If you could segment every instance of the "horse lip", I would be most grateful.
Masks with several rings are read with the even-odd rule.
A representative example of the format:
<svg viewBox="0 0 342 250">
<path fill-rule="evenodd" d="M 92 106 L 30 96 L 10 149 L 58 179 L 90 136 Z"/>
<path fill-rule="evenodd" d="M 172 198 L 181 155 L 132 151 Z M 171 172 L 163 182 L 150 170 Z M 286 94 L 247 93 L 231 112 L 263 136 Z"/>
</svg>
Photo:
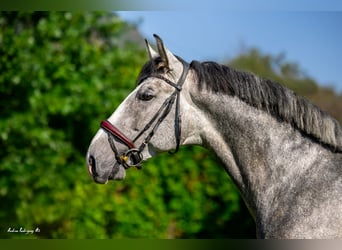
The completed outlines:
<svg viewBox="0 0 342 250">
<path fill-rule="evenodd" d="M 109 179 L 110 174 L 106 174 L 102 176 L 101 176 L 96 173 L 94 175 L 92 168 L 92 166 L 90 165 L 88 165 L 88 169 L 89 173 L 93 180 L 95 182 L 99 184 L 107 184 L 107 183 Z"/>
<path fill-rule="evenodd" d="M 92 166 L 90 164 L 86 165 L 88 166 L 88 173 L 91 175 L 89 176 L 93 176 L 92 169 L 91 171 Z"/>
<path fill-rule="evenodd" d="M 93 178 L 96 183 L 101 184 L 107 184 L 108 182 L 108 178 L 104 178 L 106 179 L 102 178 L 95 177 Z"/>
</svg>

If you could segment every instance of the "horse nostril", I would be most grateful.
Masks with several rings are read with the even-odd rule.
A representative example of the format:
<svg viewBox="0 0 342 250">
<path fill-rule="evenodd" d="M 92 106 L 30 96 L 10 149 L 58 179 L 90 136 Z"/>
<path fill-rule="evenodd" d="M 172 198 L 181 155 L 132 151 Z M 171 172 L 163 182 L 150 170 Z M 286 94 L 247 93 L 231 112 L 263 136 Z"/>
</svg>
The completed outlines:
<svg viewBox="0 0 342 250">
<path fill-rule="evenodd" d="M 89 155 L 88 164 L 88 169 L 90 174 L 95 177 L 96 175 L 97 177 L 96 167 L 96 163 L 95 158 L 91 155 L 90 157 Z"/>
</svg>

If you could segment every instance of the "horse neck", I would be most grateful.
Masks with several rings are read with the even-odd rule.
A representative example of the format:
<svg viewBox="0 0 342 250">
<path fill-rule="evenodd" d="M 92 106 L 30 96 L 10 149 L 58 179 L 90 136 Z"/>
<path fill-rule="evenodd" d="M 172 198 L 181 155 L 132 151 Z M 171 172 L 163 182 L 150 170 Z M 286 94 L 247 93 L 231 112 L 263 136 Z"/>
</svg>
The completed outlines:
<svg viewBox="0 0 342 250">
<path fill-rule="evenodd" d="M 194 103 L 200 110 L 198 117 L 202 117 L 202 122 L 206 127 L 201 126 L 200 130 L 203 146 L 213 151 L 221 160 L 226 170 L 238 187 L 248 206 L 254 216 L 264 216 L 256 215 L 262 211 L 270 211 L 263 206 L 270 206 L 270 201 L 275 201 L 280 192 L 289 188 L 294 177 L 307 171 L 322 154 L 326 153 L 319 145 L 302 136 L 300 132 L 292 128 L 290 124 L 281 122 L 264 112 L 248 105 L 236 97 L 211 93 L 204 90 L 200 91 L 193 89 L 191 95 Z M 275 208 L 277 204 L 272 204 Z"/>
</svg>

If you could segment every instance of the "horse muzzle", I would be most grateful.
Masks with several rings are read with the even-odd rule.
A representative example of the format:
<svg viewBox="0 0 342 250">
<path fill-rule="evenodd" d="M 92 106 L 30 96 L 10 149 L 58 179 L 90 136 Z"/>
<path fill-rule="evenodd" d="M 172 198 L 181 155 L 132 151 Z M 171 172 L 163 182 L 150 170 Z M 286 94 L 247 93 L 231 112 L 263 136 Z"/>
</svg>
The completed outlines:
<svg viewBox="0 0 342 250">
<path fill-rule="evenodd" d="M 97 162 L 94 156 L 88 154 L 87 159 L 87 163 L 88 172 L 92 178 L 95 182 L 101 184 L 105 184 L 110 180 L 122 180 L 124 179 L 126 175 L 126 171 L 124 167 L 120 164 L 117 162 L 111 163 L 109 167 L 107 163 L 102 163 L 107 165 L 105 166 L 100 166 L 102 165 L 98 162 Z"/>
</svg>

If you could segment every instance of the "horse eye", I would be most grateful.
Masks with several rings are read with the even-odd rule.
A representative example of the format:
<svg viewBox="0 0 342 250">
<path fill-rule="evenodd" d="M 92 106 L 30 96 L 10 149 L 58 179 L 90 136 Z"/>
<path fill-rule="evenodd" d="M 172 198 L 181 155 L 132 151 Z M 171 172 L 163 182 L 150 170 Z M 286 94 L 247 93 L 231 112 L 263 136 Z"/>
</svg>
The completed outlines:
<svg viewBox="0 0 342 250">
<path fill-rule="evenodd" d="M 149 101 L 149 100 L 153 99 L 154 96 L 152 92 L 150 91 L 145 91 L 145 92 L 138 94 L 138 98 L 141 100 L 145 101 Z"/>
</svg>

